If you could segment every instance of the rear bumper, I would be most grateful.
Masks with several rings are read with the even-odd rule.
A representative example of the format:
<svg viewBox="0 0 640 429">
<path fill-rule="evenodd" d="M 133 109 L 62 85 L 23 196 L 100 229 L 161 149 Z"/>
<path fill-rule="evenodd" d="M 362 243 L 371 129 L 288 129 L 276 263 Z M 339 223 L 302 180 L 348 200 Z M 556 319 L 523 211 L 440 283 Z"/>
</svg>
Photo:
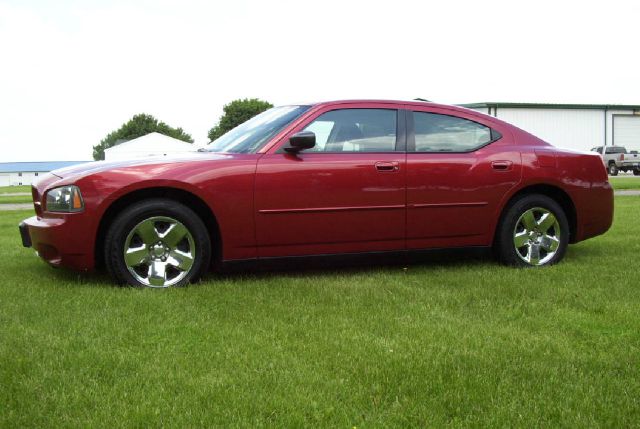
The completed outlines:
<svg viewBox="0 0 640 429">
<path fill-rule="evenodd" d="M 19 228 L 23 246 L 28 247 L 33 247 L 39 257 L 54 266 L 62 266 L 82 271 L 92 270 L 94 265 L 93 256 L 93 241 L 87 240 L 86 227 L 82 219 L 74 215 L 65 215 L 55 218 L 45 218 L 34 216 L 27 219 L 20 223 Z"/>
<path fill-rule="evenodd" d="M 583 202 L 581 211 L 579 208 L 578 215 L 579 225 L 577 238 L 574 242 L 581 241 L 603 234 L 608 231 L 612 224 L 614 212 L 614 190 L 608 182 L 593 184 L 592 188 L 587 192 L 588 197 Z"/>
<path fill-rule="evenodd" d="M 631 169 L 640 167 L 640 160 L 635 160 L 633 161 L 624 161 L 618 164 L 618 168 Z"/>
</svg>

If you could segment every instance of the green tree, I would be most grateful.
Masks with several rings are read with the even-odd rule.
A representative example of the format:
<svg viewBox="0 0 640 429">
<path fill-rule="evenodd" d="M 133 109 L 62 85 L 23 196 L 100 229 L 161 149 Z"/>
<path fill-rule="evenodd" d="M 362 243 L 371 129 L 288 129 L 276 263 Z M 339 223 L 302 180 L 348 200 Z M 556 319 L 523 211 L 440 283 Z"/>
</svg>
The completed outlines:
<svg viewBox="0 0 640 429">
<path fill-rule="evenodd" d="M 211 141 L 216 139 L 225 133 L 255 116 L 272 107 L 272 103 L 255 98 L 250 99 L 241 99 L 235 100 L 227 104 L 223 108 L 224 112 L 216 126 L 209 131 L 208 136 Z"/>
<path fill-rule="evenodd" d="M 174 128 L 163 122 L 159 121 L 151 115 L 145 114 L 137 114 L 124 124 L 117 130 L 110 133 L 97 145 L 93 147 L 93 156 L 95 160 L 104 160 L 104 150 L 111 147 L 124 142 L 143 136 L 152 132 L 157 132 L 189 143 L 193 143 L 192 137 L 181 128 Z"/>
</svg>

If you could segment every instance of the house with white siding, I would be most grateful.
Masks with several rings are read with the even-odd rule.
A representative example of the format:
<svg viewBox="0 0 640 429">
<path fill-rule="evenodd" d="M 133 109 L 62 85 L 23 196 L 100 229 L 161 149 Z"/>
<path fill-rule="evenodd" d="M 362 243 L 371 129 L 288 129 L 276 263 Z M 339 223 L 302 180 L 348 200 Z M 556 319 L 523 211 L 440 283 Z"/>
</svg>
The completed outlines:
<svg viewBox="0 0 640 429">
<path fill-rule="evenodd" d="M 83 163 L 88 161 L 53 161 L 49 162 L 10 162 L 0 163 L 0 186 L 6 186 L 29 185 L 43 175 L 53 170 L 66 167 L 77 164 Z"/>
</svg>

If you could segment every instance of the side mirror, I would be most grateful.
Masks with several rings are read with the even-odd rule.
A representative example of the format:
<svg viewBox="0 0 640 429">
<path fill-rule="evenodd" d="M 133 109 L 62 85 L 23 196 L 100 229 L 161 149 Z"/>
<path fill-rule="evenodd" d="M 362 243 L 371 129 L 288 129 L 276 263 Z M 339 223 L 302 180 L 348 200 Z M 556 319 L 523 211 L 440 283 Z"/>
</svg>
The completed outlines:
<svg viewBox="0 0 640 429">
<path fill-rule="evenodd" d="M 286 152 L 295 153 L 305 149 L 309 149 L 314 147 L 316 142 L 316 137 L 314 133 L 309 131 L 303 131 L 297 133 L 290 137 L 289 142 L 289 146 L 285 148 Z"/>
</svg>

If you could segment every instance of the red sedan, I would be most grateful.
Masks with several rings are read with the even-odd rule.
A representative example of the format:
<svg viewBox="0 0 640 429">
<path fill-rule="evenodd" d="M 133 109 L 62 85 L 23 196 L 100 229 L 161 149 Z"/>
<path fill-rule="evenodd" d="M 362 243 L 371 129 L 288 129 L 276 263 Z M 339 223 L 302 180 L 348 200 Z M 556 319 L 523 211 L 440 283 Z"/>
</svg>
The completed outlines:
<svg viewBox="0 0 640 429">
<path fill-rule="evenodd" d="M 31 246 L 50 264 L 88 271 L 103 265 L 118 283 L 156 287 L 181 286 L 193 281 L 219 262 L 311 255 L 409 251 L 421 249 L 478 246 L 492 247 L 502 262 L 517 266 L 545 266 L 561 261 L 568 245 L 606 232 L 612 223 L 613 193 L 601 158 L 596 154 L 561 150 L 526 132 L 493 117 L 459 107 L 418 102 L 382 101 L 342 101 L 279 107 L 264 112 L 188 156 L 117 162 L 96 162 L 54 171 L 32 187 L 36 214 L 19 225 L 24 246 Z"/>
</svg>

